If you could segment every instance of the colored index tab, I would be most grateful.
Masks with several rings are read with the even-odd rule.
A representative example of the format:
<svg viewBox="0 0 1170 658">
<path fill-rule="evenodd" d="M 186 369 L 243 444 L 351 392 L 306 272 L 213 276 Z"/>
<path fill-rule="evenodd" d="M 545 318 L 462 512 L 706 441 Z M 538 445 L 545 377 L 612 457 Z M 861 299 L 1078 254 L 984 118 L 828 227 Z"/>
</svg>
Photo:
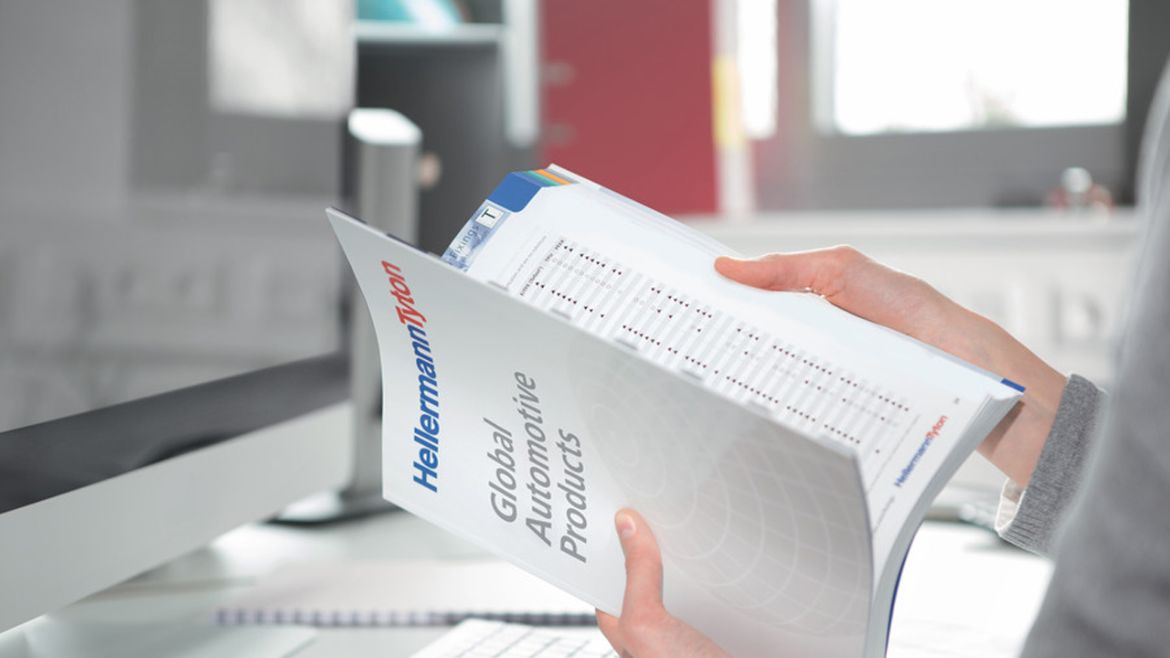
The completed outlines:
<svg viewBox="0 0 1170 658">
<path fill-rule="evenodd" d="M 572 180 L 564 176 L 556 174 L 546 169 L 542 169 L 532 172 L 559 185 L 566 185 L 575 183 Z"/>
</svg>

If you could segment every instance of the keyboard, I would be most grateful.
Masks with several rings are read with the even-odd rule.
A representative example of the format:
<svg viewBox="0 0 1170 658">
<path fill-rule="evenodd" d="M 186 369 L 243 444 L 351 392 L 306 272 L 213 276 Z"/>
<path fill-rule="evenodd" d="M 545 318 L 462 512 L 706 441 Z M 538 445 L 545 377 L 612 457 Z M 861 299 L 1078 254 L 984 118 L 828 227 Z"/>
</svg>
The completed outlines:
<svg viewBox="0 0 1170 658">
<path fill-rule="evenodd" d="M 579 629 L 547 628 L 475 619 L 470 619 L 462 622 L 438 640 L 412 656 L 412 658 L 619 658 L 597 628 Z"/>
</svg>

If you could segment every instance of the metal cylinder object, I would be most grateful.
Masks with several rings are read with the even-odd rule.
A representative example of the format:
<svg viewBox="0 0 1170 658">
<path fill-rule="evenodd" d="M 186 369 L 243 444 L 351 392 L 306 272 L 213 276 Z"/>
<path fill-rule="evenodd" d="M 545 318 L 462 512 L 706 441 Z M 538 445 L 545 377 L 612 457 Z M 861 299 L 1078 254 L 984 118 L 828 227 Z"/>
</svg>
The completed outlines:
<svg viewBox="0 0 1170 658">
<path fill-rule="evenodd" d="M 356 173 L 355 208 L 358 216 L 370 225 L 412 244 L 417 243 L 418 160 L 421 135 L 419 128 L 400 113 L 387 109 L 360 108 L 352 111 L 348 119 L 348 130 L 355 143 Z M 354 410 L 354 474 L 350 487 L 343 492 L 343 498 L 356 502 L 363 499 L 381 500 L 381 380 L 379 352 L 373 326 L 366 305 L 357 298 L 352 306 L 351 343 L 352 354 L 351 381 Z"/>
</svg>

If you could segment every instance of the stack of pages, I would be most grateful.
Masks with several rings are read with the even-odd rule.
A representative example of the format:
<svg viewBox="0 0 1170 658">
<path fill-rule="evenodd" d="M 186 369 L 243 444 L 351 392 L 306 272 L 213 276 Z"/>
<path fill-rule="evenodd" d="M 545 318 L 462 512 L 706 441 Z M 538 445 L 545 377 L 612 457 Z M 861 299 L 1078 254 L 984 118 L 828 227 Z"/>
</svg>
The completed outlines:
<svg viewBox="0 0 1170 658">
<path fill-rule="evenodd" d="M 509 174 L 477 211 L 441 259 L 421 252 L 336 211 L 328 213 L 372 314 L 380 348 L 384 390 L 383 459 L 385 497 L 404 508 L 459 534 L 609 613 L 620 613 L 624 580 L 623 555 L 612 522 L 615 511 L 629 505 L 648 518 L 664 553 L 666 607 L 736 655 L 881 656 L 902 561 L 929 504 L 954 471 L 1020 398 L 1020 386 L 836 308 L 815 294 L 767 292 L 726 280 L 713 271 L 713 259 L 732 252 L 696 231 L 560 168 Z"/>
</svg>

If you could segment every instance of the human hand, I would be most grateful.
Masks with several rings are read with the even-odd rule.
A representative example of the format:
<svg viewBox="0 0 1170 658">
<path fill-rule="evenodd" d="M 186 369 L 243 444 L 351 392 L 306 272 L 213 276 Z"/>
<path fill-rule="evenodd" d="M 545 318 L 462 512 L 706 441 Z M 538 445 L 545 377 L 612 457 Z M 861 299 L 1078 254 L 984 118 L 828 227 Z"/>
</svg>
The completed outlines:
<svg viewBox="0 0 1170 658">
<path fill-rule="evenodd" d="M 625 557 L 626 573 L 626 585 L 620 618 L 614 617 L 599 610 L 597 616 L 599 628 L 621 658 L 730 658 L 717 645 L 693 628 L 672 616 L 662 605 L 662 564 L 659 548 L 652 531 L 638 512 L 625 508 L 615 515 L 615 522 Z"/>
<path fill-rule="evenodd" d="M 753 287 L 777 291 L 811 291 L 844 310 L 917 339 L 1027 387 L 1021 401 L 979 447 L 979 451 L 1020 486 L 1027 486 L 1054 418 L 1067 379 L 995 323 L 955 303 L 922 280 L 877 263 L 849 246 L 785 254 L 772 254 L 748 260 L 721 257 L 715 260 L 715 269 L 725 277 Z"/>
</svg>

